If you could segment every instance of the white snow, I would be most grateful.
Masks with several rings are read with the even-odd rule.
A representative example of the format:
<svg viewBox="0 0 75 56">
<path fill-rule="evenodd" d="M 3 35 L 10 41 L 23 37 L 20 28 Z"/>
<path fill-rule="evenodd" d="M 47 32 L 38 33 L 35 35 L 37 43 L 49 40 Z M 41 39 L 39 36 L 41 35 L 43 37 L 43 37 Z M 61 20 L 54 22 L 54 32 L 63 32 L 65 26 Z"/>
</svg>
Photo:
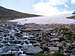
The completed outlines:
<svg viewBox="0 0 75 56">
<path fill-rule="evenodd" d="M 25 23 L 36 23 L 36 24 L 74 24 L 75 23 L 75 20 L 74 19 L 68 19 L 68 18 L 67 19 L 65 15 L 51 16 L 50 18 L 49 16 L 31 17 L 31 18 L 21 18 L 21 19 L 9 20 L 10 22 L 18 22 L 19 24 L 25 24 Z M 67 16 L 68 16 L 68 15 Z"/>
</svg>

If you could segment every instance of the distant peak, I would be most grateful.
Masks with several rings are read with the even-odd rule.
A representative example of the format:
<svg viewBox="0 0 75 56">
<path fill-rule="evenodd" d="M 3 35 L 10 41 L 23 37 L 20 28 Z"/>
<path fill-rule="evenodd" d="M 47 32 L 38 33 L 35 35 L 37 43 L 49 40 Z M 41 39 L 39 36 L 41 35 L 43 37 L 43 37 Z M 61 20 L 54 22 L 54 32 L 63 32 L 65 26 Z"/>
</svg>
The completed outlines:
<svg viewBox="0 0 75 56">
<path fill-rule="evenodd" d="M 75 14 L 75 10 L 74 12 L 71 14 Z"/>
</svg>

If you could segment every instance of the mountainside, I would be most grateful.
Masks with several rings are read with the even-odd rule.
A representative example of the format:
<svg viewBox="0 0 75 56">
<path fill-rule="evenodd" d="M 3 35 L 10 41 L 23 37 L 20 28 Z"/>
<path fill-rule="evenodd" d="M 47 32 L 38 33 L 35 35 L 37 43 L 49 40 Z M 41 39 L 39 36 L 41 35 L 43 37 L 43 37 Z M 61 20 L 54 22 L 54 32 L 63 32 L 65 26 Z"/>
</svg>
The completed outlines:
<svg viewBox="0 0 75 56">
<path fill-rule="evenodd" d="M 70 17 L 68 17 L 66 18 L 75 19 L 75 15 L 74 15 Z"/>
<path fill-rule="evenodd" d="M 9 9 L 5 8 L 1 6 L 0 7 L 0 19 L 4 20 L 5 18 L 6 20 L 9 19 L 21 18 L 34 17 L 39 16 L 41 15 L 37 15 L 25 13 L 20 12 Z"/>
<path fill-rule="evenodd" d="M 72 19 L 75 19 L 75 11 L 74 13 L 73 11 L 72 16 L 66 18 Z"/>
</svg>

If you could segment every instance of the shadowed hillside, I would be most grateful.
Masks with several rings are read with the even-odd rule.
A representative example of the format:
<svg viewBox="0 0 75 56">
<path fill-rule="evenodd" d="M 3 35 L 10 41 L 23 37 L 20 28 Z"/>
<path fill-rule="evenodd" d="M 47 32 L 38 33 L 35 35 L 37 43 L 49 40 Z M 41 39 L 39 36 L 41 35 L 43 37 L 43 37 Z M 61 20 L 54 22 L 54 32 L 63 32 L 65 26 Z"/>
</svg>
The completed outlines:
<svg viewBox="0 0 75 56">
<path fill-rule="evenodd" d="M 75 19 L 75 12 L 71 13 L 74 15 L 66 18 Z"/>
<path fill-rule="evenodd" d="M 37 15 L 25 13 L 20 12 L 9 9 L 5 8 L 1 6 L 0 7 L 0 19 L 2 20 L 6 19 L 5 20 L 18 18 L 22 18 L 33 17 L 39 16 L 41 15 Z"/>
<path fill-rule="evenodd" d="M 66 18 L 75 19 L 75 14 L 74 16 L 68 17 Z"/>
</svg>

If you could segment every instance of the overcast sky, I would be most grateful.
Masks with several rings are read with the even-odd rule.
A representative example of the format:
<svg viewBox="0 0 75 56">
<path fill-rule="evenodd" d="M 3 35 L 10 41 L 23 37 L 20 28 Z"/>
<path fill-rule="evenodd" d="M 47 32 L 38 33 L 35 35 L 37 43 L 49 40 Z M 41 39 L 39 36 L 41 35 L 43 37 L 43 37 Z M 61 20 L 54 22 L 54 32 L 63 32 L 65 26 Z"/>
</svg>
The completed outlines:
<svg viewBox="0 0 75 56">
<path fill-rule="evenodd" d="M 0 6 L 3 6 L 7 8 L 19 11 L 28 13 L 32 13 L 44 15 L 48 16 L 53 15 L 61 14 L 65 13 L 69 13 L 75 11 L 75 0 L 0 0 Z"/>
</svg>

